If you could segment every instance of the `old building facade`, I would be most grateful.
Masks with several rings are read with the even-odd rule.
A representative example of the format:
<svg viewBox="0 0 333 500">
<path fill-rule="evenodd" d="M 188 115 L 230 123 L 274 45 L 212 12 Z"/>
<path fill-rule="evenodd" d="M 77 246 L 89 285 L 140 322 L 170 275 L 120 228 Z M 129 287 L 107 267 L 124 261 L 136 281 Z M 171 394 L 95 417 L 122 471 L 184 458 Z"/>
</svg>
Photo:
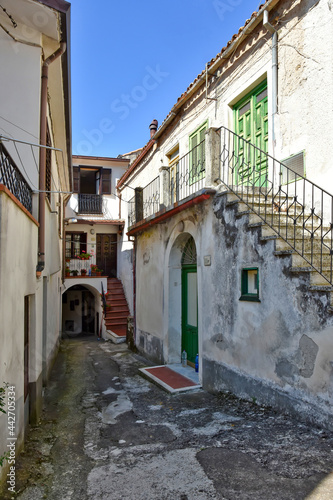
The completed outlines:
<svg viewBox="0 0 333 500">
<path fill-rule="evenodd" d="M 229 390 L 238 395 L 280 408 L 326 425 L 331 426 L 333 344 L 332 283 L 332 198 L 328 188 L 331 184 L 330 127 L 322 127 L 322 116 L 332 123 L 332 89 L 332 8 L 328 1 L 289 1 L 267 0 L 185 91 L 118 184 L 120 194 L 129 206 L 129 217 L 125 231 L 134 244 L 134 309 L 135 343 L 138 349 L 160 364 L 180 363 L 182 350 L 186 350 L 190 364 L 199 355 L 199 376 L 204 388 L 211 391 Z"/>
<path fill-rule="evenodd" d="M 0 414 L 0 455 L 7 450 L 8 438 L 15 437 L 15 453 L 19 452 L 24 440 L 25 430 L 29 422 L 36 423 L 41 413 L 43 388 L 57 352 L 61 333 L 62 257 L 63 217 L 66 194 L 71 192 L 71 141 L 69 48 L 70 38 L 70 4 L 62 0 L 52 1 L 18 0 L 14 2 L 4 0 L 1 5 L 0 16 L 1 69 L 0 166 L 0 314 L 2 321 L 1 335 L 0 380 L 10 386 L 11 408 L 15 412 L 14 429 L 10 432 L 8 415 Z M 0 473 L 5 474 L 6 469 L 2 468 Z"/>
<path fill-rule="evenodd" d="M 120 244 L 127 215 L 122 209 L 122 205 L 116 191 L 116 185 L 127 169 L 129 160 L 125 158 L 117 158 L 73 156 L 73 193 L 68 201 L 65 214 L 64 260 L 66 264 L 64 274 L 62 329 L 65 335 L 74 336 L 83 333 L 99 335 L 109 339 L 113 334 L 114 330 L 118 331 L 119 327 L 115 316 L 125 328 L 128 311 L 121 283 L 117 280 L 122 260 L 122 253 Z M 111 314 L 111 303 L 105 303 L 104 312 L 101 294 L 107 295 L 102 299 L 110 302 L 115 285 L 121 295 L 115 300 L 125 306 L 123 310 L 116 303 L 117 314 Z"/>
</svg>

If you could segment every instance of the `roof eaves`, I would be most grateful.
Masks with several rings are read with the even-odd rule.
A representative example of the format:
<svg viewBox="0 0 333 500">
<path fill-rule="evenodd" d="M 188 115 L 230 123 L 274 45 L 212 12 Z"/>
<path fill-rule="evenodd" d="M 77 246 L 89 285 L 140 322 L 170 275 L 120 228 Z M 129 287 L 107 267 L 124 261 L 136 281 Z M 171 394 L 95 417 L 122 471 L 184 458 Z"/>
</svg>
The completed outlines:
<svg viewBox="0 0 333 500">
<path fill-rule="evenodd" d="M 123 175 L 118 182 L 117 187 L 118 188 L 120 188 L 124 182 L 129 176 L 140 162 L 155 143 L 155 139 L 150 139 L 139 155 L 134 161 Z"/>
<path fill-rule="evenodd" d="M 221 65 L 222 61 L 228 57 L 230 52 L 234 50 L 238 43 L 239 45 L 243 39 L 247 34 L 248 30 L 252 29 L 258 22 L 264 11 L 265 10 L 279 2 L 281 0 L 267 0 L 258 7 L 258 11 L 253 12 L 250 18 L 245 21 L 244 26 L 240 27 L 238 33 L 234 34 L 232 37 L 219 53 L 207 63 L 207 69 L 215 69 Z M 155 139 L 159 137 L 175 116 L 182 106 L 187 100 L 205 81 L 206 67 L 194 80 L 188 87 L 184 93 L 179 97 L 169 113 L 156 132 L 154 136 Z"/>
</svg>

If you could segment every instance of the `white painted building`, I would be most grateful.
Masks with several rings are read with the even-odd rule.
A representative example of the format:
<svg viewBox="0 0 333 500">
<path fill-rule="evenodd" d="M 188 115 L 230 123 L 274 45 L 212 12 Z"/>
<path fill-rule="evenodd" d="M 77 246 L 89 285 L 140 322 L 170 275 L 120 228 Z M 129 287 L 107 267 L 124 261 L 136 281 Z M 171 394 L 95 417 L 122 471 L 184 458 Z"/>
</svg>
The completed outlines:
<svg viewBox="0 0 333 500">
<path fill-rule="evenodd" d="M 71 193 L 71 135 L 69 66 L 70 62 L 70 4 L 62 0 L 3 0 L 0 10 L 0 64 L 1 108 L 0 117 L 0 314 L 2 321 L 1 337 L 0 376 L 1 383 L 8 383 L 14 392 L 15 410 L 15 452 L 19 452 L 24 440 L 25 428 L 29 422 L 37 423 L 40 416 L 42 403 L 42 389 L 57 352 L 61 332 L 62 250 L 64 201 L 67 193 Z M 7 415 L 0 413 L 0 456 L 6 450 L 9 434 Z M 0 471 L 3 476 L 7 470 L 4 466 Z"/>
<path fill-rule="evenodd" d="M 103 314 L 101 296 L 102 290 L 107 293 L 108 287 L 108 278 L 118 278 L 120 265 L 124 258 L 126 251 L 123 244 L 123 254 L 120 245 L 127 216 L 127 207 L 122 207 L 121 201 L 116 192 L 116 185 L 127 169 L 130 160 L 123 158 L 95 157 L 84 156 L 73 156 L 73 193 L 68 201 L 65 214 L 66 233 L 64 244 L 64 257 L 66 261 L 63 302 L 63 315 L 62 322 L 64 335 L 77 335 L 82 333 L 106 335 L 106 327 Z M 100 274 L 100 278 L 95 275 Z"/>
<path fill-rule="evenodd" d="M 180 97 L 162 124 L 117 185 L 122 199 L 129 202 L 130 212 L 125 232 L 134 242 L 134 340 L 137 347 L 155 362 L 169 364 L 180 362 L 181 352 L 185 349 L 191 363 L 199 355 L 199 376 L 204 388 L 214 392 L 229 390 L 240 396 L 295 413 L 331 427 L 333 351 L 332 278 L 332 179 L 330 149 L 333 109 L 332 10 L 329 2 L 322 0 L 291 1 L 267 0 Z"/>
</svg>

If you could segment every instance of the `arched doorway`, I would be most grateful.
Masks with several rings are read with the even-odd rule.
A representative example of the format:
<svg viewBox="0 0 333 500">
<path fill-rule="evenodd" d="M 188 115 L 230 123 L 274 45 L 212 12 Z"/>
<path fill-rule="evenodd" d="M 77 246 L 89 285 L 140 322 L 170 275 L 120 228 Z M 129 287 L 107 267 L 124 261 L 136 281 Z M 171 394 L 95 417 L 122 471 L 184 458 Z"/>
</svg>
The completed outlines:
<svg viewBox="0 0 333 500">
<path fill-rule="evenodd" d="M 187 360 L 189 364 L 194 366 L 196 356 L 198 353 L 198 298 L 197 275 L 197 254 L 194 239 L 190 236 L 183 250 L 181 261 L 181 283 L 182 291 L 181 295 L 182 309 L 182 327 L 181 350 L 185 350 L 187 354 Z"/>
<path fill-rule="evenodd" d="M 63 293 L 62 300 L 62 309 L 63 323 L 62 330 L 65 336 L 74 336 L 82 334 L 87 335 L 93 335 L 98 333 L 98 314 L 95 310 L 95 302 L 96 298 L 92 292 L 84 286 L 80 285 L 75 285 Z"/>
<path fill-rule="evenodd" d="M 184 348 L 188 356 L 188 362 L 191 364 L 195 362 L 195 358 L 198 353 L 198 298 L 197 275 L 197 255 L 195 242 L 192 236 L 187 232 L 183 232 L 176 237 L 171 247 L 168 261 L 168 291 L 166 291 L 168 298 L 168 316 L 167 339 L 164 356 L 168 364 L 180 363 L 181 359 L 181 354 Z"/>
</svg>

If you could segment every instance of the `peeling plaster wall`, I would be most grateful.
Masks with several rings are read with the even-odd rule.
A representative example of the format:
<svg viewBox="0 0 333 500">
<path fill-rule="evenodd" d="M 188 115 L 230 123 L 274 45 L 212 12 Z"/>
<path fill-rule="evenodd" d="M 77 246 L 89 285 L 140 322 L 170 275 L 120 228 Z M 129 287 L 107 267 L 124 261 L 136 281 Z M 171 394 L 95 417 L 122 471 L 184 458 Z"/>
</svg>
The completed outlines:
<svg viewBox="0 0 333 500">
<path fill-rule="evenodd" d="M 332 178 L 331 169 L 331 133 L 333 122 L 333 94 L 330 90 L 333 86 L 333 63 L 332 58 L 333 34 L 332 30 L 333 10 L 331 2 L 325 0 L 319 1 L 310 0 L 297 3 L 286 16 L 286 21 L 279 31 L 279 128 L 281 132 L 278 141 L 278 148 L 281 152 L 280 160 L 304 150 L 306 155 L 306 173 L 308 178 L 324 188 Z M 297 125 L 291 127 L 291 121 Z"/>
<path fill-rule="evenodd" d="M 203 309 L 205 317 L 202 338 L 204 365 L 206 369 L 210 363 L 254 381 L 259 380 L 262 384 L 294 398 L 321 408 L 323 412 L 329 413 L 332 402 L 331 378 L 333 354 L 333 345 L 330 335 L 333 330 L 333 317 L 328 311 L 329 293 L 309 291 L 309 276 L 305 274 L 290 274 L 290 257 L 278 257 L 273 254 L 274 241 L 261 242 L 259 228 L 248 229 L 246 218 L 236 219 L 232 209 L 225 209 L 225 196 L 217 196 L 214 202 L 214 212 L 216 216 L 212 229 L 215 241 L 214 271 L 208 279 L 203 273 Z M 240 301 L 242 267 L 259 267 L 260 303 Z M 241 396 L 250 397 L 269 403 L 270 396 L 260 394 L 260 390 L 251 393 L 243 387 L 225 382 L 211 368 L 202 374 L 204 386 L 217 391 L 223 387 L 234 390 Z"/>
<path fill-rule="evenodd" d="M 198 256 L 197 267 L 198 285 L 200 377 L 204 387 L 210 391 L 230 390 L 242 397 L 251 398 L 299 414 L 329 426 L 333 393 L 333 316 L 329 309 L 330 299 L 329 292 L 309 291 L 309 273 L 290 273 L 291 256 L 278 257 L 274 255 L 274 241 L 261 241 L 259 228 L 248 228 L 246 218 L 235 218 L 235 209 L 225 207 L 225 196 L 217 194 L 212 201 L 180 213 L 161 224 L 144 231 L 137 238 L 136 278 L 137 346 L 156 362 L 180 362 L 181 311 L 180 263 L 173 263 L 181 232 L 177 228 L 180 221 L 184 222 L 183 232 L 194 237 Z M 278 98 L 279 110 L 275 120 L 276 140 L 273 144 L 271 35 L 260 24 L 233 53 L 220 72 L 210 79 L 209 92 L 217 101 L 206 101 L 203 86 L 190 98 L 158 141 L 154 149 L 127 181 L 132 185 L 144 187 L 159 174 L 159 167 L 168 165 L 168 154 L 178 143 L 180 156 L 188 152 L 190 134 L 207 119 L 209 128 L 224 126 L 234 129 L 232 107 L 262 80 L 267 79 L 268 101 L 269 152 L 281 160 L 305 150 L 306 176 L 324 188 L 332 183 L 330 149 L 333 114 L 333 78 L 331 49 L 333 45 L 332 19 L 333 13 L 332 1 L 303 0 L 294 2 L 280 2 L 270 14 L 270 20 L 278 23 Z M 241 270 L 246 267 L 258 267 L 260 282 L 260 302 L 241 301 Z M 205 256 L 210 257 L 211 265 L 205 265 Z M 127 188 L 128 199 L 134 195 Z"/>
<path fill-rule="evenodd" d="M 180 266 L 174 261 L 172 252 L 182 234 L 186 237 L 193 236 L 197 249 L 199 332 L 200 375 L 204 388 L 214 392 L 230 390 L 242 397 L 254 398 L 259 402 L 275 405 L 284 410 L 306 414 L 315 420 L 328 425 L 328 417 L 332 403 L 333 317 L 328 311 L 329 301 L 328 293 L 309 291 L 309 278 L 307 274 L 290 274 L 290 256 L 281 258 L 274 255 L 274 241 L 261 241 L 259 228 L 248 229 L 246 217 L 235 218 L 235 209 L 225 206 L 226 196 L 217 195 L 211 201 L 179 214 L 163 224 L 152 228 L 138 238 L 137 263 L 137 347 L 158 363 L 180 362 L 180 349 L 181 327 L 177 318 L 180 314 Z M 242 267 L 259 267 L 260 287 L 260 303 L 240 301 Z M 204 256 L 210 256 L 211 265 L 205 265 Z M 178 230 L 180 220 L 184 222 L 183 233 Z"/>
</svg>

